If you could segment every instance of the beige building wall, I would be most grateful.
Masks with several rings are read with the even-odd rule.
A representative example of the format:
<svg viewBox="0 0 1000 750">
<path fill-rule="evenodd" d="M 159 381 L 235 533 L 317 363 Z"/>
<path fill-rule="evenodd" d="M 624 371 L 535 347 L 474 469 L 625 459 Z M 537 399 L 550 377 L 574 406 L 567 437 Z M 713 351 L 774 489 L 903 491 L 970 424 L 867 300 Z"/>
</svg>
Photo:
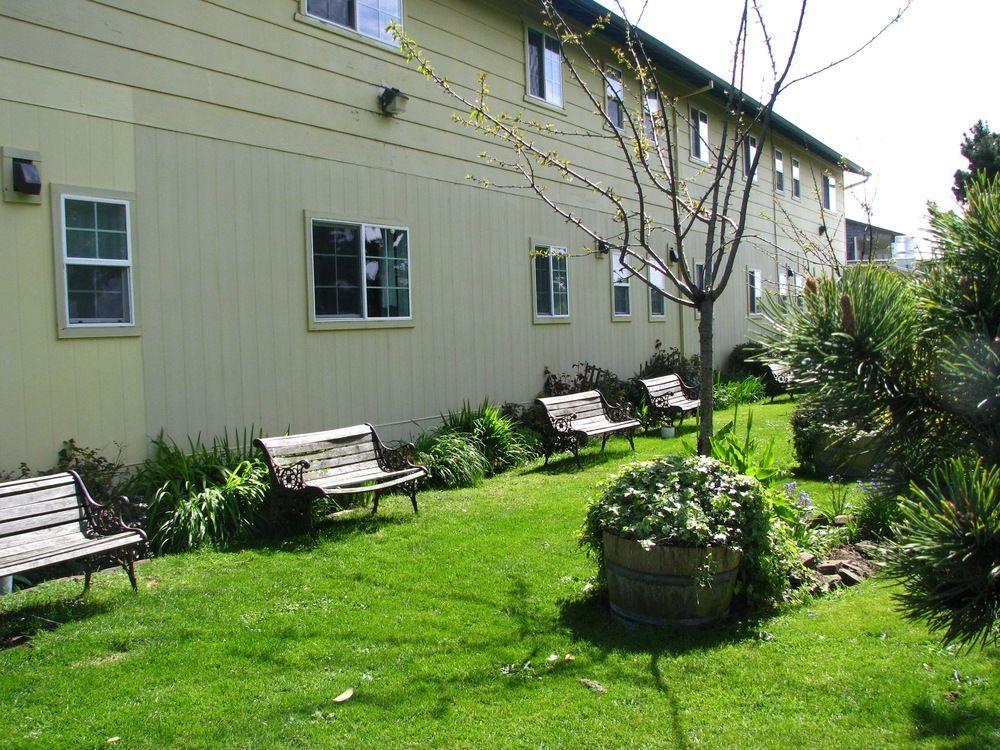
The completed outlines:
<svg viewBox="0 0 1000 750">
<path fill-rule="evenodd" d="M 131 462 L 145 457 L 149 437 L 163 430 L 177 438 L 254 425 L 269 432 L 308 430 L 363 421 L 381 424 L 430 417 L 468 400 L 527 401 L 541 388 L 543 366 L 563 371 L 582 359 L 628 375 L 649 355 L 656 340 L 697 351 L 694 314 L 669 304 L 665 320 L 650 320 L 647 288 L 633 279 L 631 320 L 612 321 L 609 260 L 581 253 L 592 247 L 583 235 L 524 192 L 482 189 L 467 181 L 467 173 L 489 174 L 476 156 L 491 144 L 450 122 L 454 106 L 395 51 L 354 34 L 299 19 L 299 0 L 106 0 L 48 0 L 43 3 L 0 0 L 0 145 L 40 152 L 44 187 L 41 205 L 0 204 L 1 295 L 6 302 L 0 337 L 0 469 L 49 466 L 66 437 L 97 448 L 121 442 Z M 134 337 L 58 338 L 55 262 L 50 183 L 133 193 L 135 303 L 141 327 Z M 390 328 L 359 324 L 351 330 L 308 330 L 306 213 L 334 218 L 393 224 L 410 230 L 413 321 Z M 566 82 L 566 106 L 557 110 L 525 101 L 524 5 L 466 0 L 405 0 L 405 26 L 453 81 L 472 86 L 479 69 L 488 70 L 496 108 L 527 109 L 554 122 L 585 127 L 594 121 L 583 93 Z M 538 240 L 570 248 L 570 322 L 546 325 L 533 324 L 531 244 Z M 719 362 L 748 335 L 746 267 L 760 268 L 774 284 L 779 270 L 773 247 L 756 242 L 741 260 L 716 318 Z M 554 145 L 602 180 L 623 186 L 619 160 L 609 144 L 580 145 L 556 137 Z M 766 144 L 753 212 L 757 234 L 777 238 L 769 148 Z M 804 226 L 818 225 L 818 213 L 805 174 L 825 167 L 788 144 L 803 163 L 803 201 L 788 208 Z M 611 228 L 610 215 L 586 190 L 569 189 L 559 195 L 596 225 Z M 386 83 L 411 95 L 408 112 L 393 119 L 379 114 L 375 97 Z M 717 129 L 722 115 L 710 100 L 703 103 Z"/>
</svg>

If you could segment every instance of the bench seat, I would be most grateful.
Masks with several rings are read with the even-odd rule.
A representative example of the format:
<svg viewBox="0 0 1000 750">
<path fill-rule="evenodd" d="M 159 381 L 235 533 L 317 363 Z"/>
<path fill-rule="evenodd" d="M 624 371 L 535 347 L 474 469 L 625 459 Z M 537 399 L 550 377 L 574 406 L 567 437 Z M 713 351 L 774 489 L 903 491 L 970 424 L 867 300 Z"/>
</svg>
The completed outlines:
<svg viewBox="0 0 1000 750">
<path fill-rule="evenodd" d="M 147 541 L 143 530 L 125 525 L 117 514 L 92 499 L 78 474 L 71 472 L 18 480 L 0 484 L 0 576 L 10 576 L 60 563 L 82 560 L 85 570 L 84 591 L 89 589 L 92 574 L 95 569 L 110 561 L 122 566 L 128 575 L 134 591 L 138 591 L 133 562 Z"/>
<path fill-rule="evenodd" d="M 633 432 L 642 425 L 622 405 L 611 405 L 598 390 L 558 396 L 538 398 L 536 402 L 544 409 L 547 419 L 542 432 L 542 445 L 546 466 L 552 453 L 564 450 L 571 450 L 580 467 L 579 447 L 588 437 L 601 437 L 603 452 L 608 438 L 615 434 L 622 434 L 628 439 L 630 446 L 634 450 Z"/>
<path fill-rule="evenodd" d="M 649 406 L 649 424 L 666 423 L 670 425 L 674 424 L 675 419 L 679 418 L 681 425 L 687 414 L 697 412 L 700 408 L 700 400 L 692 396 L 694 390 L 686 385 L 677 373 L 658 377 L 640 379 L 639 383 L 645 392 L 646 400 Z"/>
<path fill-rule="evenodd" d="M 285 499 L 292 510 L 305 517 L 309 527 L 313 531 L 312 506 L 315 500 L 324 497 L 356 495 L 371 492 L 375 494 L 372 513 L 377 513 L 380 493 L 399 487 L 410 497 L 415 513 L 418 509 L 416 497 L 419 480 L 428 475 L 427 468 L 410 463 L 406 455 L 414 450 L 409 444 L 393 450 L 385 446 L 372 425 L 364 424 L 327 431 L 257 439 L 253 442 L 263 452 L 277 497 Z"/>
</svg>

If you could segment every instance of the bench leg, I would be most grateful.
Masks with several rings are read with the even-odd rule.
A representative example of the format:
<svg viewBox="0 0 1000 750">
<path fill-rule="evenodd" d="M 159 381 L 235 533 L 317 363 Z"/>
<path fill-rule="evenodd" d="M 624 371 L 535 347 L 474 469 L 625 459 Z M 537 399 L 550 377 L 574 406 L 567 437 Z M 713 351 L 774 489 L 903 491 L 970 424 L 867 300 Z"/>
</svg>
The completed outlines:
<svg viewBox="0 0 1000 750">
<path fill-rule="evenodd" d="M 579 447 L 577 443 L 574 443 L 571 449 L 578 467 L 582 469 L 582 464 L 580 460 L 579 453 Z"/>
<path fill-rule="evenodd" d="M 378 507 L 380 494 L 376 491 L 373 498 L 373 508 L 371 514 L 373 516 L 377 514 Z"/>
<path fill-rule="evenodd" d="M 418 513 L 417 494 L 417 488 L 415 482 L 409 493 L 410 498 L 413 508 L 415 514 Z"/>
<path fill-rule="evenodd" d="M 633 430 L 629 430 L 626 435 L 632 451 L 634 452 L 635 450 Z"/>
<path fill-rule="evenodd" d="M 123 567 L 128 575 L 132 588 L 134 593 L 138 593 L 137 581 L 134 568 L 134 554 L 130 551 L 128 551 Z"/>
<path fill-rule="evenodd" d="M 608 438 L 608 434 L 606 432 L 606 434 L 602 436 L 602 443 L 601 452 L 603 453 L 605 449 L 606 443 Z"/>
<path fill-rule="evenodd" d="M 89 562 L 88 561 L 85 571 L 84 587 L 83 592 L 84 595 L 88 593 L 90 589 L 93 570 Z"/>
</svg>

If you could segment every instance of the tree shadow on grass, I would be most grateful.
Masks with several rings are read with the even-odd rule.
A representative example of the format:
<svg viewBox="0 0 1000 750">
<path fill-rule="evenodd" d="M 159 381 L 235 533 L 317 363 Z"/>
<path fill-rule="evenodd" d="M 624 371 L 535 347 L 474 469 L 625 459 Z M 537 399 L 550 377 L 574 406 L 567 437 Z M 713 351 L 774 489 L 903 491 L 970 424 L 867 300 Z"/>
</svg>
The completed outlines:
<svg viewBox="0 0 1000 750">
<path fill-rule="evenodd" d="M 64 625 L 89 618 L 110 611 L 113 602 L 78 596 L 60 597 L 48 602 L 30 604 L 4 613 L 0 619 L 0 651 L 6 649 L 28 644 L 37 633 L 47 630 L 54 630 Z"/>
<path fill-rule="evenodd" d="M 602 452 L 598 447 L 592 450 L 588 447 L 582 448 L 579 455 L 580 461 L 580 467 L 570 452 L 566 454 L 560 453 L 558 458 L 552 458 L 547 464 L 541 464 L 524 472 L 526 474 L 560 474 L 564 473 L 571 474 L 599 466 L 620 458 L 631 452 L 627 446 L 623 450 L 609 448 Z"/>
<path fill-rule="evenodd" d="M 931 701 L 925 697 L 911 708 L 911 714 L 915 724 L 913 735 L 916 740 L 936 739 L 949 741 L 943 746 L 956 750 L 980 750 L 984 748 L 1000 746 L 1000 710 L 994 705 L 970 705 L 966 696 L 960 696 L 953 700 Z"/>
<path fill-rule="evenodd" d="M 321 544 L 328 542 L 336 542 L 356 536 L 375 533 L 388 527 L 405 525 L 412 522 L 412 513 L 395 515 L 382 514 L 372 515 L 366 508 L 359 508 L 328 516 L 316 522 L 316 536 L 302 529 L 279 530 L 270 535 L 255 537 L 230 546 L 231 550 L 250 550 L 265 553 L 292 553 L 313 551 Z"/>
<path fill-rule="evenodd" d="M 625 622 L 611 613 L 605 591 L 596 590 L 582 597 L 566 600 L 561 605 L 560 621 L 574 636 L 597 647 L 603 657 L 621 651 L 648 653 L 656 659 L 663 655 L 676 656 L 692 651 L 705 651 L 759 637 L 761 620 L 730 617 L 716 625 L 695 627 L 685 626 L 652 626 Z"/>
</svg>

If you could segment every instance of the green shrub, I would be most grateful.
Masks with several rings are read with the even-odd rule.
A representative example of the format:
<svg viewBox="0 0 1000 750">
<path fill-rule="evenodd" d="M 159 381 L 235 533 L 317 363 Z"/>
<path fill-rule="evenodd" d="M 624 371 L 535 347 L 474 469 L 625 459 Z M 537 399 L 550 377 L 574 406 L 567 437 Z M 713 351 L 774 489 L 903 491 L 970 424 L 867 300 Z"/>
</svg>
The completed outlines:
<svg viewBox="0 0 1000 750">
<path fill-rule="evenodd" d="M 209 544 L 225 544 L 245 536 L 259 523 L 268 495 L 268 478 L 266 466 L 254 452 L 249 435 L 215 438 L 210 446 L 189 438 L 186 450 L 162 434 L 154 440 L 154 455 L 142 464 L 131 484 L 132 492 L 144 498 L 147 504 L 147 529 L 152 547 L 159 551 L 181 551 Z"/>
<path fill-rule="evenodd" d="M 730 379 L 741 379 L 751 376 L 761 377 L 764 373 L 764 365 L 757 359 L 764 354 L 764 346 L 757 342 L 748 341 L 733 348 L 726 362 L 724 371 Z"/>
<path fill-rule="evenodd" d="M 589 508 L 580 544 L 596 557 L 603 580 L 603 532 L 607 530 L 647 546 L 656 544 L 702 547 L 724 546 L 741 551 L 743 555 L 737 590 L 751 610 L 759 610 L 779 602 L 788 589 L 788 576 L 794 566 L 795 548 L 784 526 L 774 518 L 765 488 L 757 481 L 710 457 L 672 455 L 653 462 L 634 463 L 605 483 Z M 705 569 L 705 578 L 713 572 Z"/>
<path fill-rule="evenodd" d="M 477 439 L 469 434 L 447 430 L 436 430 L 423 433 L 415 441 L 415 463 L 425 466 L 429 470 L 428 485 L 445 488 L 470 487 L 480 484 L 490 468 Z"/>
<path fill-rule="evenodd" d="M 894 526 L 898 542 L 891 550 L 889 572 L 902 581 L 903 592 L 897 595 L 909 618 L 925 622 L 933 629 L 942 631 L 945 642 L 968 646 L 996 644 L 1000 639 L 997 617 L 1000 612 L 1000 467 L 954 459 L 949 461 L 932 476 L 926 488 L 912 486 L 912 498 L 902 502 L 899 520 Z"/>
<path fill-rule="evenodd" d="M 534 459 L 538 454 L 521 433 L 516 430 L 514 420 L 502 412 L 501 408 L 490 404 L 487 399 L 477 409 L 466 402 L 460 411 L 442 415 L 443 431 L 458 433 L 474 437 L 487 461 L 489 468 L 488 474 L 493 475 L 524 464 Z"/>
<path fill-rule="evenodd" d="M 714 401 L 714 408 L 718 410 L 731 408 L 738 405 L 754 403 L 763 400 L 765 393 L 765 386 L 762 379 L 758 377 L 745 377 L 741 379 L 731 379 L 723 381 L 721 373 L 717 373 L 713 389 Z"/>
<path fill-rule="evenodd" d="M 710 440 L 710 451 L 712 457 L 731 467 L 740 473 L 754 478 L 768 487 L 781 477 L 784 473 L 778 464 L 775 455 L 773 437 L 762 447 L 752 435 L 753 425 L 753 414 L 751 410 L 748 415 L 745 433 L 741 439 L 736 434 L 736 421 L 738 413 L 734 413 L 734 418 L 719 430 Z"/>
</svg>

